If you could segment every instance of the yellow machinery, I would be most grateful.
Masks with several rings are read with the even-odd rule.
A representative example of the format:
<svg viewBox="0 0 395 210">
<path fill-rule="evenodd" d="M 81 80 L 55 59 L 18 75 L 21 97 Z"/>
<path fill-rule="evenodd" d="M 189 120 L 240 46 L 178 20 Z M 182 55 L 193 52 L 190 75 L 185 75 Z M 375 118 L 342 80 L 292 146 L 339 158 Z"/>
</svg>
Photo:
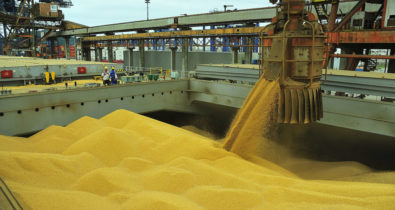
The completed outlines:
<svg viewBox="0 0 395 210">
<path fill-rule="evenodd" d="M 45 79 L 46 84 L 49 84 L 52 79 L 53 83 L 55 83 L 55 78 L 56 80 L 55 76 L 55 72 L 46 72 L 44 73 Z"/>
<path fill-rule="evenodd" d="M 320 82 L 322 74 L 322 69 L 325 37 L 322 28 L 314 14 L 306 12 L 304 8 L 305 4 L 305 0 L 282 0 L 279 4 L 280 11 L 267 28 L 268 36 L 261 36 L 261 52 L 263 52 L 261 59 L 261 69 L 264 78 L 271 81 L 279 79 L 281 90 L 278 107 L 277 121 L 280 123 L 301 124 L 309 123 L 320 119 L 323 115 Z M 277 2 L 272 0 L 271 2 Z"/>
<path fill-rule="evenodd" d="M 45 82 L 48 84 L 50 80 L 50 73 L 48 72 L 43 73 L 45 74 Z"/>
</svg>

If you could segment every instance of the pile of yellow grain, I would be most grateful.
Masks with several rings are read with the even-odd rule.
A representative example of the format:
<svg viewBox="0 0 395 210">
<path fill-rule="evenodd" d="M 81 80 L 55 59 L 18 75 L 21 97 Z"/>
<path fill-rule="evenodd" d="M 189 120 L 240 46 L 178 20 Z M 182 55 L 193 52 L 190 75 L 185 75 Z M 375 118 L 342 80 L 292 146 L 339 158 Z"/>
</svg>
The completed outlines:
<svg viewBox="0 0 395 210">
<path fill-rule="evenodd" d="M 21 138 L 0 136 L 0 175 L 7 183 L 25 209 L 123 209 L 277 209 L 361 209 L 365 208 L 390 209 L 395 207 L 395 185 L 353 182 L 327 181 L 309 181 L 298 178 L 293 174 L 263 159 L 255 158 L 253 163 L 223 149 L 221 145 L 209 139 L 180 128 L 157 121 L 128 111 L 119 110 L 100 119 L 84 117 L 65 127 L 52 126 L 29 138 Z"/>
<path fill-rule="evenodd" d="M 86 79 L 88 80 L 76 80 L 60 82 L 55 84 L 41 85 L 37 85 L 33 84 L 22 86 L 12 86 L 4 87 L 4 89 L 11 90 L 13 94 L 22 94 L 34 92 L 41 92 L 49 90 L 65 90 L 66 88 L 65 83 L 69 84 L 68 85 L 67 89 L 74 88 L 78 88 L 85 87 L 85 83 L 86 84 L 96 83 L 101 85 L 102 81 L 99 81 L 91 79 Z M 75 86 L 75 82 L 77 82 L 77 86 Z"/>
</svg>

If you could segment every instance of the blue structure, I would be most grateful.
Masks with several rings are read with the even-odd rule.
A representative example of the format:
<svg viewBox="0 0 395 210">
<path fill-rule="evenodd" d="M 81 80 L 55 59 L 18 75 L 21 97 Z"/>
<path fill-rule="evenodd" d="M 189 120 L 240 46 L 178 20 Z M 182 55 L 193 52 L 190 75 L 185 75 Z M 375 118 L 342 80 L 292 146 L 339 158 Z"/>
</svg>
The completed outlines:
<svg viewBox="0 0 395 210">
<path fill-rule="evenodd" d="M 215 42 L 215 38 L 210 38 L 211 44 L 210 52 L 211 50 L 211 52 L 215 52 L 216 51 Z M 215 26 L 211 26 L 210 29 L 215 29 Z"/>
</svg>

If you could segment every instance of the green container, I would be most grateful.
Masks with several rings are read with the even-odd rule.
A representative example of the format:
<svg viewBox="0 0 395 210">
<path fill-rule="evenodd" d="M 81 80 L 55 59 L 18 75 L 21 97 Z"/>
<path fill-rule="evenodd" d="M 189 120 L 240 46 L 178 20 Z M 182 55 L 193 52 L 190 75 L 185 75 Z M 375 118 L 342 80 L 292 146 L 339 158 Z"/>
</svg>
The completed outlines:
<svg viewBox="0 0 395 210">
<path fill-rule="evenodd" d="M 159 79 L 159 74 L 148 74 L 148 78 L 151 82 L 151 80 L 155 80 L 155 81 Z"/>
<path fill-rule="evenodd" d="M 153 80 L 157 81 L 159 79 L 159 75 L 153 75 Z"/>
</svg>

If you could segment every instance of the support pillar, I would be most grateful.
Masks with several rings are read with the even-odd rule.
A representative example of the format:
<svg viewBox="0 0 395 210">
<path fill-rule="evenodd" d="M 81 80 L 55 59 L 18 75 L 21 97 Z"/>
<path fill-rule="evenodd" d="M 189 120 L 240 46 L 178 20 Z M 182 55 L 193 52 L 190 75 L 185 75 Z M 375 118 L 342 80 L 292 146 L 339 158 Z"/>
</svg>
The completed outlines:
<svg viewBox="0 0 395 210">
<path fill-rule="evenodd" d="M 31 37 L 32 44 L 31 48 L 32 52 L 33 55 L 31 56 L 35 57 L 37 56 L 36 47 L 36 30 L 34 27 L 32 30 L 32 39 Z"/>
<path fill-rule="evenodd" d="M 101 61 L 99 62 L 103 61 L 103 48 L 99 47 L 98 49 L 97 47 L 98 53 L 98 61 Z"/>
<path fill-rule="evenodd" d="M 253 46 L 253 38 L 251 37 L 247 37 L 246 40 L 246 45 L 247 45 L 249 46 L 245 48 L 245 64 L 250 64 L 252 63 L 253 49 L 252 44 Z"/>
<path fill-rule="evenodd" d="M 367 59 L 362 60 L 364 61 L 364 66 L 363 69 L 364 67 L 363 71 L 368 71 L 369 63 L 369 61 L 371 60 Z M 366 49 L 366 53 L 364 54 L 369 55 L 371 51 L 370 49 Z"/>
<path fill-rule="evenodd" d="M 94 47 L 95 55 L 95 61 L 98 62 L 99 60 L 99 54 L 98 56 L 99 52 L 98 53 L 99 49 L 95 43 L 95 49 Z"/>
<path fill-rule="evenodd" d="M 113 51 L 113 61 L 116 61 L 117 59 L 116 51 Z"/>
<path fill-rule="evenodd" d="M 171 48 L 170 46 L 171 52 L 171 71 L 176 71 L 176 54 L 178 47 L 176 46 L 172 46 Z"/>
<path fill-rule="evenodd" d="M 388 73 L 395 73 L 395 61 L 394 59 L 390 59 L 388 65 Z M 390 55 L 393 56 L 395 55 L 395 48 L 391 49 Z"/>
<path fill-rule="evenodd" d="M 108 62 L 111 63 L 113 62 L 113 48 L 112 41 L 107 41 L 107 45 L 108 57 Z"/>
<path fill-rule="evenodd" d="M 90 43 L 88 42 L 82 42 L 82 60 L 91 61 L 91 54 Z"/>
<path fill-rule="evenodd" d="M 183 40 L 182 47 L 182 68 L 181 77 L 184 78 L 187 76 L 188 69 L 189 57 L 189 40 L 188 38 L 184 38 Z"/>
<path fill-rule="evenodd" d="M 50 42 L 50 51 L 51 57 L 52 59 L 56 58 L 55 45 L 55 39 L 51 39 Z"/>
<path fill-rule="evenodd" d="M 145 69 L 145 44 L 144 40 L 139 40 L 139 59 L 140 63 L 139 67 L 143 69 L 144 67 Z"/>
<path fill-rule="evenodd" d="M 136 47 L 130 47 L 129 49 L 128 47 L 129 53 L 129 66 L 132 66 L 130 67 L 134 66 L 133 56 L 133 52 L 135 48 Z"/>
<path fill-rule="evenodd" d="M 65 41 L 65 55 L 67 60 L 70 60 L 70 37 L 64 37 Z"/>
<path fill-rule="evenodd" d="M 233 64 L 238 64 L 238 54 L 240 47 L 232 47 L 233 57 L 233 61 L 232 59 Z"/>
</svg>

